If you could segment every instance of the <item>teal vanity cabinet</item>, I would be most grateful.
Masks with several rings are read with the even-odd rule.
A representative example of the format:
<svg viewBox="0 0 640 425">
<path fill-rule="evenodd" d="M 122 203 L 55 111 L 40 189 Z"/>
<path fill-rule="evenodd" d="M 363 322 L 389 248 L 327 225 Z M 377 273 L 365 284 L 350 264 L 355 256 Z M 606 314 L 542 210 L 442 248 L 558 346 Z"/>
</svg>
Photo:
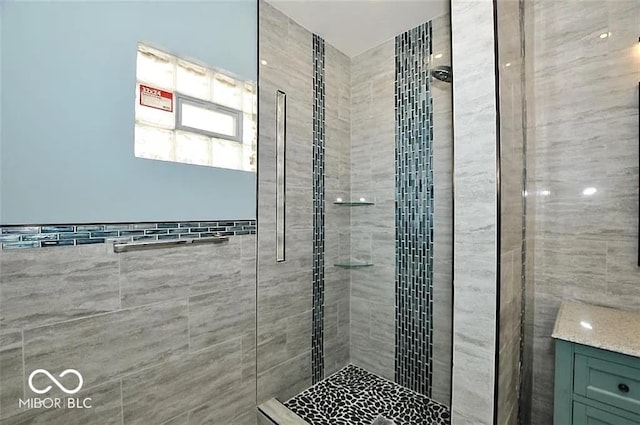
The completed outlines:
<svg viewBox="0 0 640 425">
<path fill-rule="evenodd" d="M 554 404 L 554 425 L 640 425 L 640 356 L 640 314 L 612 309 L 573 303 L 563 303 L 558 314 L 553 335 L 555 341 L 555 381 Z"/>
</svg>

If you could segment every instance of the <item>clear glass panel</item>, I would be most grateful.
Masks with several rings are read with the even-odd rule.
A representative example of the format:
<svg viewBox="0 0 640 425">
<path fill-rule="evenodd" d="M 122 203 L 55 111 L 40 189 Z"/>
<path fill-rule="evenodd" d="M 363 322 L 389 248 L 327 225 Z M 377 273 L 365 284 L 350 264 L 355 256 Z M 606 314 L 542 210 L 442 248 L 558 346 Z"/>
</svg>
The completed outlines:
<svg viewBox="0 0 640 425">
<path fill-rule="evenodd" d="M 276 261 L 285 261 L 285 226 L 286 190 L 286 126 L 286 93 L 279 91 L 276 94 Z"/>
<path fill-rule="evenodd" d="M 243 85 L 239 82 L 227 76 L 220 74 L 215 74 L 213 80 L 213 97 L 212 95 L 213 102 L 239 110 L 242 109 L 243 97 Z"/>
<path fill-rule="evenodd" d="M 185 61 L 178 61 L 177 70 L 176 88 L 178 92 L 192 96 L 203 100 L 210 101 L 211 99 L 211 81 L 210 74 L 207 69 Z"/>
<path fill-rule="evenodd" d="M 140 44 L 138 47 L 136 70 L 137 80 L 150 84 L 169 91 L 174 91 L 175 71 L 174 63 L 172 57 L 158 50 Z"/>
<path fill-rule="evenodd" d="M 169 161 L 173 161 L 175 157 L 173 139 L 174 141 L 174 135 L 172 131 L 141 125 L 135 125 L 135 156 L 143 158 Z"/>
<path fill-rule="evenodd" d="M 212 151 L 211 153 L 212 143 L 211 138 L 196 134 L 178 131 L 176 132 L 175 153 L 177 162 L 208 166 L 212 165 Z"/>
<path fill-rule="evenodd" d="M 236 116 L 227 114 L 222 112 L 198 106 L 184 101 L 181 105 L 181 125 L 209 132 L 233 137 L 237 136 L 237 127 Z"/>
</svg>

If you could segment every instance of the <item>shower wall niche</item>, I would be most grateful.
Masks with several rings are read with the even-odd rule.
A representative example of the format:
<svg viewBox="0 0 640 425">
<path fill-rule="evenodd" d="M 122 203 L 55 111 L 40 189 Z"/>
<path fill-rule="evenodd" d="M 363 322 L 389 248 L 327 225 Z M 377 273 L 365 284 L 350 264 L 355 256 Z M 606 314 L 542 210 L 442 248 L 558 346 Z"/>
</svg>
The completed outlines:
<svg viewBox="0 0 640 425">
<path fill-rule="evenodd" d="M 308 31 L 268 3 L 260 2 L 259 152 L 258 311 L 258 403 L 274 397 L 283 402 L 321 380 L 351 364 L 424 395 L 446 406 L 450 405 L 452 326 L 452 143 L 451 84 L 431 79 L 430 70 L 439 65 L 451 65 L 449 14 L 430 20 L 354 57 L 348 57 L 319 36 Z M 277 263 L 275 237 L 275 93 L 279 90 L 287 93 L 286 146 L 286 261 Z"/>
</svg>

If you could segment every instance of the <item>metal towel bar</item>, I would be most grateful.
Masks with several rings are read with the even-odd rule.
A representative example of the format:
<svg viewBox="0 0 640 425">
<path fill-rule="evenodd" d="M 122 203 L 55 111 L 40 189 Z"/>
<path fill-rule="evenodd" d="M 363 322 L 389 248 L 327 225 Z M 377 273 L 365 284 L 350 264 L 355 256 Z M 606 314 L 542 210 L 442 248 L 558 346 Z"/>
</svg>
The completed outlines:
<svg viewBox="0 0 640 425">
<path fill-rule="evenodd" d="M 187 246 L 197 244 L 218 244 L 226 242 L 229 238 L 226 236 L 215 236 L 211 237 L 194 238 L 184 239 L 177 239 L 150 241 L 128 242 L 114 242 L 113 248 L 115 253 L 119 253 L 132 251 L 143 250 L 168 248 L 178 246 Z"/>
</svg>

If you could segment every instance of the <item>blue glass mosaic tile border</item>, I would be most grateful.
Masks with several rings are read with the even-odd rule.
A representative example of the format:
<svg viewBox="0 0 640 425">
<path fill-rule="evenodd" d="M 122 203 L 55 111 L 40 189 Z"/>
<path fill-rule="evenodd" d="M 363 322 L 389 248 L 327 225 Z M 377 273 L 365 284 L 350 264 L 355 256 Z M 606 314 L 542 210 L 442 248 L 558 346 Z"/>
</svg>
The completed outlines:
<svg viewBox="0 0 640 425">
<path fill-rule="evenodd" d="M 325 44 L 323 38 L 313 34 L 313 88 L 314 92 L 313 107 L 313 209 L 314 213 L 313 222 L 314 239 L 313 252 L 313 313 L 312 336 L 312 380 L 314 384 L 323 379 L 324 373 L 324 353 L 323 349 L 324 313 L 324 257 L 325 227 L 324 223 L 325 213 L 325 158 Z"/>
<path fill-rule="evenodd" d="M 433 209 L 433 102 L 430 90 L 429 66 L 431 51 L 431 23 L 427 22 L 396 37 L 395 42 L 395 85 L 396 147 L 395 151 L 396 183 L 395 217 L 396 225 L 396 314 L 395 379 L 397 383 L 426 396 L 431 397 L 433 332 Z"/>
<path fill-rule="evenodd" d="M 37 248 L 46 247 L 84 245 L 105 243 L 109 240 L 128 241 L 175 239 L 194 238 L 217 236 L 234 236 L 256 234 L 256 220 L 224 220 L 222 221 L 192 222 L 131 223 L 103 224 L 53 225 L 27 226 L 0 226 L 0 242 L 3 249 Z"/>
</svg>

